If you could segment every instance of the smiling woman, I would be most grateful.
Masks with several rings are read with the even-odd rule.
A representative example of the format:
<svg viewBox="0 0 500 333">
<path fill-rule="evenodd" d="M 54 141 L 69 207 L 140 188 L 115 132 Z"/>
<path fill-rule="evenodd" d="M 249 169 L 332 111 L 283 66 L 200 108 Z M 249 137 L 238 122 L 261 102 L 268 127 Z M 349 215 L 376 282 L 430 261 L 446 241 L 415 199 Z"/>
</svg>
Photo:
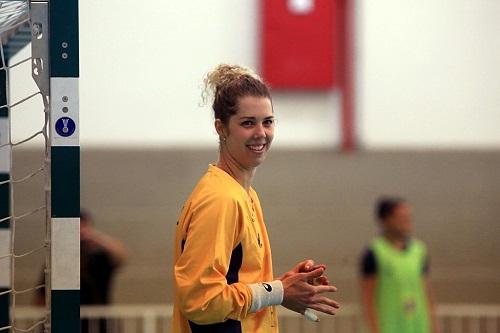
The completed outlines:
<svg viewBox="0 0 500 333">
<path fill-rule="evenodd" d="M 304 261 L 279 278 L 273 278 L 271 250 L 262 211 L 258 197 L 251 185 L 257 168 L 264 160 L 274 138 L 274 115 L 269 88 L 254 72 L 241 66 L 220 65 L 206 76 L 204 97 L 213 96 L 214 125 L 219 137 L 219 157 L 216 164 L 209 165 L 207 173 L 202 177 L 185 203 L 178 222 L 175 239 L 174 272 L 175 296 L 172 332 L 184 333 L 191 332 L 278 332 L 278 323 L 275 307 L 280 304 L 313 320 L 318 319 L 309 308 L 333 315 L 339 306 L 337 302 L 321 294 L 336 291 L 324 274 L 326 265 L 315 265 L 312 260 Z"/>
<path fill-rule="evenodd" d="M 238 105 L 239 110 L 237 115 L 232 117 L 226 126 L 220 119 L 215 119 L 215 127 L 219 135 L 222 139 L 221 144 L 220 156 L 218 166 L 230 173 L 235 175 L 245 170 L 250 171 L 248 175 L 253 175 L 255 168 L 263 162 L 267 152 L 270 148 L 274 135 L 274 120 L 270 98 L 264 97 L 245 96 L 240 98 Z M 245 187 L 249 187 L 246 183 L 241 185 Z"/>
</svg>

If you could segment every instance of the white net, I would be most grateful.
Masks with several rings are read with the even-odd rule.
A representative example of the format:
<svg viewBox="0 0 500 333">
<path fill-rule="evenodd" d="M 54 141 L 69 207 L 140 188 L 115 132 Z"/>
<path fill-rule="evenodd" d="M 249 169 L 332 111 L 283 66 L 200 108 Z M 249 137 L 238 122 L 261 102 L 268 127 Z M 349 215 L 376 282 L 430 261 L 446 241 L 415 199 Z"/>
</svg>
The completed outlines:
<svg viewBox="0 0 500 333">
<path fill-rule="evenodd" d="M 12 30 L 16 28 L 29 20 L 29 5 L 28 1 L 18 1 L 10 0 L 12 1 L 2 0 L 0 3 L 0 34 L 4 37 L 8 38 L 10 36 L 6 36 L 3 34 L 13 32 Z"/>
<path fill-rule="evenodd" d="M 50 332 L 50 300 L 49 293 L 39 293 L 46 285 L 45 281 L 49 281 L 50 253 L 50 229 L 48 223 L 50 219 L 50 153 L 48 128 L 49 116 L 49 101 L 46 93 L 47 87 L 37 87 L 32 78 L 44 71 L 40 67 L 41 61 L 32 57 L 28 47 L 23 47 L 27 39 L 31 41 L 31 28 L 29 24 L 30 6 L 29 1 L 0 1 L 0 38 L 1 71 L 5 78 L 0 87 L 5 92 L 6 103 L 0 107 L 9 116 L 1 119 L 3 124 L 0 130 L 0 149 L 3 166 L 7 165 L 10 175 L 6 180 L 0 181 L 0 186 L 9 186 L 9 216 L 0 216 L 0 223 L 10 224 L 10 228 L 2 228 L 10 233 L 9 245 L 6 252 L 0 252 L 0 262 L 8 262 L 9 275 L 8 280 L 10 284 L 6 290 L 0 293 L 0 297 L 9 296 L 10 311 L 8 315 L 10 319 L 9 325 L 0 327 L 0 332 Z M 29 322 L 19 322 L 16 317 L 16 306 L 36 303 L 45 303 L 46 311 L 40 311 L 39 317 Z M 38 152 L 39 159 L 29 158 L 27 152 Z"/>
</svg>

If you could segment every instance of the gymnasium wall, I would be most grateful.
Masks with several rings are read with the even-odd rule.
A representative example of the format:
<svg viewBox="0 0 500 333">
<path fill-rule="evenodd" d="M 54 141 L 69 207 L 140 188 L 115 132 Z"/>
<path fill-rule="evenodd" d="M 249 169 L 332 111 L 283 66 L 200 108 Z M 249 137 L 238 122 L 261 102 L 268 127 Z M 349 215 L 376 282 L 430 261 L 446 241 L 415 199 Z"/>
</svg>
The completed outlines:
<svg viewBox="0 0 500 333">
<path fill-rule="evenodd" d="M 496 127 L 500 120 L 500 41 L 496 36 L 500 31 L 500 2 L 487 0 L 405 1 L 392 0 L 374 1 L 359 1 L 358 24 L 358 79 L 357 83 L 360 135 L 366 148 L 433 148 L 437 147 L 449 149 L 466 148 L 491 148 L 500 146 L 500 133 Z"/>
<path fill-rule="evenodd" d="M 202 76 L 220 62 L 239 63 L 259 68 L 259 0 L 177 1 L 150 0 L 146 3 L 136 2 L 86 0 L 80 2 L 80 75 L 81 143 L 83 147 L 134 147 L 153 146 L 159 148 L 196 147 L 213 148 L 215 139 L 210 110 L 200 106 Z M 500 147 L 500 133 L 496 126 L 500 121 L 500 14 L 500 2 L 488 0 L 403 1 L 399 0 L 355 0 L 356 104 L 357 133 L 362 146 L 368 149 L 397 148 L 401 149 L 426 148 L 454 149 L 467 148 L 491 149 Z M 291 148 L 330 148 L 339 146 L 339 95 L 337 90 L 314 92 L 274 92 L 275 111 L 279 121 L 276 147 Z M 27 70 L 16 69 L 12 71 L 12 101 L 33 92 L 28 63 Z M 34 128 L 34 122 L 43 116 L 33 112 L 18 112 L 14 114 L 14 135 L 28 137 Z M 24 58 L 29 53 L 26 48 L 17 58 Z"/>
<path fill-rule="evenodd" d="M 260 195 L 273 247 L 276 274 L 282 272 L 308 256 L 329 264 L 331 280 L 339 284 L 339 300 L 352 301 L 357 297 L 357 259 L 365 243 L 378 232 L 372 217 L 373 204 L 379 193 L 400 194 L 415 204 L 416 235 L 428 243 L 432 258 L 432 275 L 440 302 L 497 302 L 500 298 L 500 246 L 498 241 L 500 208 L 500 93 L 500 1 L 481 0 L 405 1 L 397 0 L 355 1 L 356 86 L 357 133 L 363 150 L 345 155 L 338 153 L 340 96 L 337 90 L 316 92 L 273 92 L 275 110 L 278 120 L 274 150 L 256 175 L 255 186 Z M 117 0 L 80 0 L 80 86 L 82 165 L 82 205 L 94 214 L 98 228 L 124 241 L 132 256 L 117 278 L 114 299 L 120 303 L 163 303 L 172 301 L 171 274 L 172 241 L 175 223 L 183 202 L 208 164 L 217 158 L 217 140 L 208 107 L 199 107 L 202 75 L 220 62 L 239 63 L 258 69 L 258 0 L 124 2 Z M 23 139 L 40 129 L 44 116 L 39 104 L 30 101 L 27 108 L 12 113 L 13 139 Z M 25 184 L 16 185 L 16 213 L 43 205 L 43 181 L 38 177 Z M 15 149 L 13 177 L 22 176 L 42 164 L 41 143 Z M 42 213 L 18 224 L 18 252 L 43 242 Z M 29 63 L 11 70 L 11 101 L 16 101 L 34 91 Z M 21 287 L 30 285 L 39 278 L 42 256 L 20 259 L 15 273 Z M 12 62 L 28 57 L 29 51 L 26 47 Z M 30 302 L 29 295 L 19 297 L 24 304 Z"/>
<path fill-rule="evenodd" d="M 500 295 L 500 244 L 497 239 L 500 234 L 500 151 L 427 152 L 421 151 L 391 152 L 365 152 L 341 154 L 326 150 L 274 150 L 258 170 L 254 186 L 260 196 L 273 250 L 275 273 L 279 275 L 304 258 L 313 258 L 328 265 L 329 278 L 339 287 L 338 299 L 346 302 L 357 300 L 357 272 L 358 258 L 367 241 L 378 232 L 373 216 L 373 205 L 379 194 L 397 194 L 405 197 L 414 205 L 415 235 L 428 243 L 431 259 L 431 274 L 439 302 L 498 302 Z M 116 150 L 83 149 L 82 154 L 82 205 L 93 213 L 97 227 L 124 242 L 130 253 L 128 264 L 118 273 L 114 291 L 114 300 L 118 303 L 164 303 L 172 301 L 172 253 L 175 224 L 182 205 L 200 176 L 217 156 L 217 149 L 207 150 L 128 149 Z M 42 202 L 42 179 L 36 178 L 30 182 L 16 187 L 17 212 L 24 212 Z M 18 225 L 18 249 L 28 249 L 43 239 L 42 214 Z M 28 286 L 39 277 L 43 258 L 20 259 L 16 271 L 19 287 Z M 16 153 L 15 176 L 22 174 L 42 158 L 38 152 L 23 150 Z M 22 302 L 30 302 L 28 295 Z"/>
</svg>

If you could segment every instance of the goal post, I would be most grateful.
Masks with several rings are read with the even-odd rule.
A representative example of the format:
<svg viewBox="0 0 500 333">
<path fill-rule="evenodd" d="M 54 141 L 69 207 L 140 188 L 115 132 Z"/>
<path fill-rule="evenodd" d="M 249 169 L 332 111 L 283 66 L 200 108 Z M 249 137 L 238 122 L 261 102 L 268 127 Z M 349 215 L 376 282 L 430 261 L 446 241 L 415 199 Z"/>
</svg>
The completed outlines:
<svg viewBox="0 0 500 333">
<path fill-rule="evenodd" d="M 79 112 L 79 49 L 78 0 L 0 0 L 1 65 L 0 70 L 0 332 L 32 331 L 43 324 L 45 333 L 80 332 L 80 173 Z M 44 127 L 28 138 L 14 142 L 11 132 L 11 109 L 38 95 L 43 99 Z M 43 136 L 45 144 L 44 166 L 25 177 L 13 179 L 11 175 L 12 149 L 39 136 Z M 15 238 L 16 221 L 20 221 L 41 210 L 45 211 L 46 232 L 44 245 L 21 254 L 16 253 Z M 14 184 L 23 182 L 38 174 L 42 170 L 45 176 L 45 205 L 25 214 L 17 213 L 13 200 Z M 28 328 L 17 326 L 15 315 L 16 309 L 16 295 L 34 291 L 45 287 L 47 315 Z M 16 258 L 22 257 L 46 249 L 45 270 L 45 281 L 38 285 L 20 291 L 15 284 Z M 9 100 L 9 72 L 14 66 L 31 61 L 31 73 L 39 91 L 14 103 Z M 31 41 L 31 55 L 17 64 L 9 64 L 8 59 Z M 20 29 L 25 29 L 21 42 L 18 37 Z"/>
<path fill-rule="evenodd" d="M 49 0 L 49 31 L 50 107 L 51 195 L 50 199 L 51 225 L 51 333 L 79 332 L 80 328 L 80 217 L 80 154 L 79 131 L 79 45 L 78 0 Z"/>
</svg>

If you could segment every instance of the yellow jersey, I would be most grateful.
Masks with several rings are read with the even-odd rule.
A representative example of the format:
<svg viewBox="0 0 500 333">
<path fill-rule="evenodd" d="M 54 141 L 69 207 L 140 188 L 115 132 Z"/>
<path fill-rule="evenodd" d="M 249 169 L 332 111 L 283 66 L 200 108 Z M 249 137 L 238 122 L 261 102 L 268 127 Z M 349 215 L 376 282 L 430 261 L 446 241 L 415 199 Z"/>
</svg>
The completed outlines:
<svg viewBox="0 0 500 333">
<path fill-rule="evenodd" d="M 252 290 L 249 285 L 273 280 L 271 251 L 268 237 L 258 196 L 252 188 L 247 192 L 233 177 L 214 165 L 209 165 L 208 170 L 198 183 L 184 205 L 177 225 L 175 238 L 174 271 L 175 296 L 172 329 L 173 333 L 222 332 L 267 333 L 278 333 L 278 326 L 275 306 L 267 306 L 254 313 L 250 311 L 252 304 Z"/>
</svg>

